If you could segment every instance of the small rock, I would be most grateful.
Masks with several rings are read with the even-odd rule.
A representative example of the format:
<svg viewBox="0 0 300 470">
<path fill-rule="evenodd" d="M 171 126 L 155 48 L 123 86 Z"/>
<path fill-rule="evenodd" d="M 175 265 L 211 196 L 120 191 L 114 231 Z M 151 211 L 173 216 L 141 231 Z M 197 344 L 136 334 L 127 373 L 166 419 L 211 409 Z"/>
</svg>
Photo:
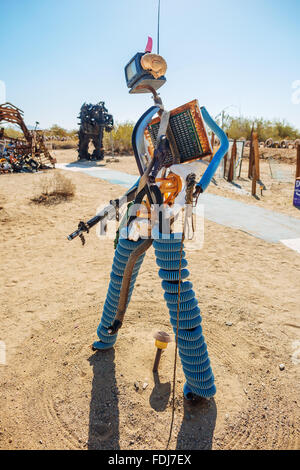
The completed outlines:
<svg viewBox="0 0 300 470">
<path fill-rule="evenodd" d="M 129 445 L 133 445 L 134 443 L 134 441 L 132 439 L 129 443 Z"/>
<path fill-rule="evenodd" d="M 286 370 L 285 369 L 285 365 L 284 364 L 280 364 L 279 367 L 280 371 Z"/>
<path fill-rule="evenodd" d="M 236 347 L 236 344 L 234 343 L 231 344 L 233 345 L 231 346 Z"/>
<path fill-rule="evenodd" d="M 41 440 L 38 441 L 40 442 L 38 443 L 43 444 L 43 441 Z"/>
<path fill-rule="evenodd" d="M 232 322 L 226 322 L 226 324 L 225 322 L 226 326 L 230 327 L 234 325 L 233 324 Z"/>
<path fill-rule="evenodd" d="M 145 382 L 143 385 L 143 390 L 145 390 L 147 388 L 149 384 Z"/>
<path fill-rule="evenodd" d="M 66 360 L 64 363 L 63 361 L 63 366 L 67 366 L 68 364 L 68 362 Z"/>
<path fill-rule="evenodd" d="M 135 381 L 134 386 L 137 392 L 139 389 L 139 384 L 140 383 L 136 382 Z"/>
</svg>

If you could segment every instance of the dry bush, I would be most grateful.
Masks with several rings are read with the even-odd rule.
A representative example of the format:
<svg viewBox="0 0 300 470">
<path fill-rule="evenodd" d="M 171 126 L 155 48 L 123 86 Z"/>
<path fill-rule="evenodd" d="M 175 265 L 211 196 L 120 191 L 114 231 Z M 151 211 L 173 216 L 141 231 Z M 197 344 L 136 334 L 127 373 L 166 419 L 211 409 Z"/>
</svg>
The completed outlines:
<svg viewBox="0 0 300 470">
<path fill-rule="evenodd" d="M 68 141 L 50 141 L 51 145 L 52 145 L 52 149 L 56 150 L 65 149 L 74 149 L 78 147 L 78 141 L 72 140 Z"/>
<path fill-rule="evenodd" d="M 70 199 L 74 196 L 75 192 L 75 186 L 70 179 L 65 176 L 61 173 L 58 172 L 53 174 L 45 174 L 40 177 L 40 179 L 37 190 L 37 194 L 30 200 L 33 202 L 39 204 L 57 204 L 63 201 Z"/>
<path fill-rule="evenodd" d="M 0 193 L 0 210 L 3 209 L 4 202 L 4 198 Z"/>
<path fill-rule="evenodd" d="M 116 123 L 111 133 L 104 133 L 103 143 L 106 153 L 110 153 L 112 148 L 112 143 L 113 141 L 114 153 L 121 155 L 132 154 L 132 145 L 131 141 L 132 133 L 134 125 L 130 122 L 125 122 L 123 123 Z"/>
<path fill-rule="evenodd" d="M 3 223 L 8 222 L 10 219 L 8 213 L 5 208 L 4 206 L 5 200 L 5 199 L 0 193 L 0 222 Z"/>
</svg>

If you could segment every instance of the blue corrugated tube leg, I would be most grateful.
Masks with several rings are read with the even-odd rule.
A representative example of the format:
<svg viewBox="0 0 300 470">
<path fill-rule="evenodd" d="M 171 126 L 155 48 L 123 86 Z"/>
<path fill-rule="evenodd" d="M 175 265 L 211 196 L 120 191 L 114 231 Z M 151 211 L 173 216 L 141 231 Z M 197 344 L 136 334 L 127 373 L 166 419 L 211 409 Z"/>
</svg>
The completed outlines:
<svg viewBox="0 0 300 470">
<path fill-rule="evenodd" d="M 110 281 L 106 298 L 103 309 L 101 320 L 97 330 L 97 334 L 100 340 L 93 343 L 93 349 L 105 350 L 113 347 L 117 339 L 117 333 L 113 335 L 109 335 L 107 331 L 109 327 L 113 324 L 117 311 L 120 294 L 124 271 L 131 252 L 141 244 L 144 240 L 140 240 L 136 242 L 128 240 L 124 238 L 120 238 L 116 249 L 112 267 L 112 271 L 110 277 Z M 137 261 L 134 268 L 131 281 L 127 305 L 129 304 L 139 270 L 145 256 L 144 252 Z"/>
<path fill-rule="evenodd" d="M 182 255 L 179 313 L 178 350 L 186 380 L 184 387 L 184 395 L 186 399 L 191 399 L 195 396 L 210 398 L 214 396 L 216 392 L 216 388 L 205 341 L 202 331 L 200 310 L 198 306 L 198 302 L 192 289 L 192 283 L 186 280 L 189 275 L 184 250 Z M 159 270 L 159 275 L 162 280 L 162 286 L 165 292 L 164 297 L 169 308 L 170 320 L 176 337 L 177 311 L 178 292 L 179 284 L 179 266 L 181 243 L 181 234 L 172 234 L 170 239 L 155 239 L 153 246 L 155 250 L 156 260 Z"/>
</svg>

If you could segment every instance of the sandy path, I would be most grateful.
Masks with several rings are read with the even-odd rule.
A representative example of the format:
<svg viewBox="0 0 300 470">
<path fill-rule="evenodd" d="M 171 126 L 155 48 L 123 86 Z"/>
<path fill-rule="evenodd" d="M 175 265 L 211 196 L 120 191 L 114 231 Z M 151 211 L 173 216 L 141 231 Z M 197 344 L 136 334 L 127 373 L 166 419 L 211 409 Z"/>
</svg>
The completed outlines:
<svg viewBox="0 0 300 470">
<path fill-rule="evenodd" d="M 173 342 L 162 359 L 159 377 L 153 377 L 151 370 L 155 353 L 152 335 L 158 328 L 171 331 L 152 249 L 147 255 L 115 349 L 106 353 L 92 353 L 88 346 L 96 339 L 96 330 L 106 293 L 113 254 L 112 241 L 99 241 L 94 231 L 88 237 L 86 246 L 82 248 L 78 240 L 69 243 L 65 236 L 75 228 L 78 221 L 93 216 L 98 206 L 119 195 L 120 188 L 85 175 L 67 172 L 67 176 L 76 184 L 76 196 L 72 201 L 46 207 L 35 206 L 29 201 L 42 175 L 2 175 L 0 188 L 1 258 L 4 273 L 0 282 L 0 310 L 1 340 L 6 342 L 7 366 L 0 366 L 0 448 L 32 448 L 165 449 L 171 416 L 170 393 L 174 347 Z M 299 398 L 299 302 L 300 256 L 281 245 L 273 245 L 228 228 L 206 221 L 204 250 L 187 254 L 191 276 L 202 309 L 204 329 L 218 388 L 216 398 L 208 405 L 191 407 L 182 400 L 183 373 L 179 365 L 174 433 L 171 448 L 256 449 L 276 449 L 299 448 L 300 403 Z M 117 170 L 130 172 L 126 161 L 127 170 L 121 165 L 113 164 Z M 137 380 L 140 386 L 138 392 L 133 385 Z M 146 389 L 141 389 L 144 382 L 149 384 Z M 285 370 L 278 370 L 283 362 Z"/>
</svg>

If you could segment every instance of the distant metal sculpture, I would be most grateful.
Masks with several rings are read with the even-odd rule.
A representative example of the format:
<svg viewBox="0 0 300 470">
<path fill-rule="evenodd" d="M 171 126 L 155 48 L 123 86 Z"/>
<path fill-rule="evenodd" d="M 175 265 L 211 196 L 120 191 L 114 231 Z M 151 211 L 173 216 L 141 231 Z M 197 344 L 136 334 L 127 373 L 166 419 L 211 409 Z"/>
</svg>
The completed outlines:
<svg viewBox="0 0 300 470">
<path fill-rule="evenodd" d="M 104 129 L 107 132 L 111 132 L 113 128 L 113 116 L 109 114 L 104 102 L 100 102 L 95 105 L 84 103 L 81 108 L 79 116 L 80 122 L 79 138 L 78 157 L 79 160 L 102 160 L 104 157 L 104 150 L 102 145 Z M 91 140 L 95 148 L 92 155 L 89 154 L 88 149 Z"/>
<path fill-rule="evenodd" d="M 50 166 L 55 167 L 56 159 L 51 156 L 45 144 L 45 138 L 43 132 L 39 130 L 29 130 L 26 125 L 23 118 L 23 111 L 12 104 L 8 102 L 5 103 L 0 105 L 0 123 L 4 122 L 19 126 L 24 134 L 24 138 L 9 138 L 9 141 L 14 142 L 14 147 L 16 155 L 21 156 L 29 156 L 37 160 L 40 168 Z M 1 139 L 5 138 L 5 129 L 1 127 L 0 134 Z"/>
</svg>

